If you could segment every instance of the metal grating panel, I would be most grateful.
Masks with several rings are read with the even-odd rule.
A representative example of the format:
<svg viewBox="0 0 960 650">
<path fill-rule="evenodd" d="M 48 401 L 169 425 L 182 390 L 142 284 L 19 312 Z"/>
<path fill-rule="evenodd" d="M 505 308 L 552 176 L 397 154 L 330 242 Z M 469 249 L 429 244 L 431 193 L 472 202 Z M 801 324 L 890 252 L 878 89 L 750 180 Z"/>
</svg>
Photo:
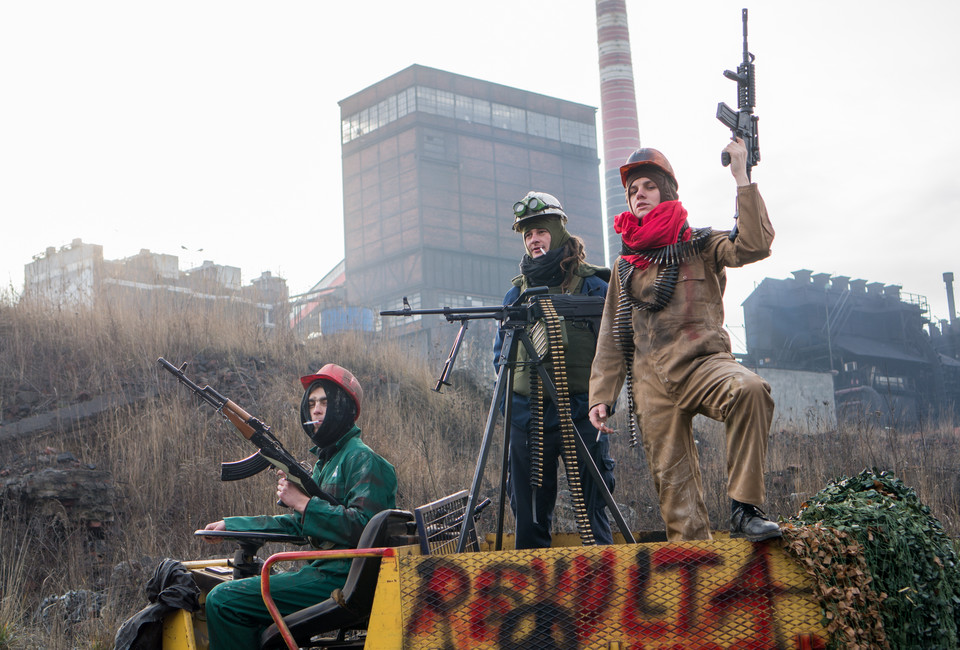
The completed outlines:
<svg viewBox="0 0 960 650">
<path fill-rule="evenodd" d="M 486 552 L 443 556 L 407 556 L 400 558 L 400 582 L 404 648 L 480 649 L 617 648 L 826 648 L 826 636 L 810 582 L 797 563 L 784 553 L 779 541 L 758 544 L 727 539 L 710 542 L 669 543 L 560 548 L 531 551 Z"/>
<path fill-rule="evenodd" d="M 468 519 L 465 515 L 468 498 L 468 492 L 464 490 L 415 509 L 415 517 L 422 554 L 442 555 L 456 552 L 460 535 L 465 524 L 469 527 L 466 546 L 466 551 L 475 551 L 479 549 L 479 542 L 473 518 Z"/>
</svg>

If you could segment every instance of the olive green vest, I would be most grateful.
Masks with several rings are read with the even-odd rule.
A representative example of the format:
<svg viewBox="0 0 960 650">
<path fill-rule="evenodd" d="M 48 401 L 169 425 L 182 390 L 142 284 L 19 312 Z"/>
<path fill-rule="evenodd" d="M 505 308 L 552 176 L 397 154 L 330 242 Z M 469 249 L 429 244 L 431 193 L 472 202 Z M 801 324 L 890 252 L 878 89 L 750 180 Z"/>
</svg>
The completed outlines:
<svg viewBox="0 0 960 650">
<path fill-rule="evenodd" d="M 596 348 L 597 339 L 588 322 L 561 319 L 561 327 L 570 395 L 588 392 L 591 366 Z M 518 362 L 515 368 L 513 389 L 515 393 L 528 397 L 530 396 L 531 367 L 528 363 L 529 357 L 523 345 L 518 343 L 516 357 Z M 554 369 L 555 354 L 549 347 L 542 356 L 545 367 L 551 378 L 555 378 Z M 578 274 L 569 293 L 575 295 L 580 294 L 584 278 Z M 514 279 L 513 284 L 520 287 L 521 292 L 529 288 L 525 277 L 521 275 Z M 550 287 L 548 294 L 561 294 L 560 287 Z M 542 323 L 534 323 L 528 329 L 543 327 Z M 544 392 L 544 399 L 548 400 L 549 396 Z"/>
</svg>

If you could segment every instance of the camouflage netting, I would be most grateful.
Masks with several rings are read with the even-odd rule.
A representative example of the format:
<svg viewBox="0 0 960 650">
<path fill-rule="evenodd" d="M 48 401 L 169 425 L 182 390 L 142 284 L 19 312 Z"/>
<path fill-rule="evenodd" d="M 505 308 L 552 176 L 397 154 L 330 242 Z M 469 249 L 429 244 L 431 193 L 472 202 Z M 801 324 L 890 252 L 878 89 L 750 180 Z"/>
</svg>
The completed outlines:
<svg viewBox="0 0 960 650">
<path fill-rule="evenodd" d="M 788 523 L 781 526 L 785 548 L 799 559 L 805 570 L 814 579 L 815 593 L 823 612 L 823 624 L 832 639 L 831 647 L 858 650 L 874 648 L 889 649 L 880 612 L 883 595 L 873 590 L 873 580 L 860 544 L 847 533 L 818 524 L 805 526 Z"/>
<path fill-rule="evenodd" d="M 787 548 L 797 556 L 817 582 L 825 624 L 831 632 L 832 648 L 885 647 L 926 649 L 958 647 L 960 616 L 960 578 L 956 549 L 941 524 L 911 489 L 887 471 L 865 470 L 854 477 L 842 477 L 826 486 L 809 501 L 784 529 Z"/>
</svg>

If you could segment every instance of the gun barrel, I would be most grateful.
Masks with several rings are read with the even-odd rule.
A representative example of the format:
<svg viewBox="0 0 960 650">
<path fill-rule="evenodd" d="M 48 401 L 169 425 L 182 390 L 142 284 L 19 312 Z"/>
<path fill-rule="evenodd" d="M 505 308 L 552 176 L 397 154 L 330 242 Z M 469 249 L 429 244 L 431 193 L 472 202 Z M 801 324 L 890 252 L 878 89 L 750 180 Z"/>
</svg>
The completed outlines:
<svg viewBox="0 0 960 650">
<path fill-rule="evenodd" d="M 425 309 L 411 309 L 385 310 L 378 312 L 382 316 L 403 316 L 426 315 L 440 315 L 457 317 L 464 316 L 473 316 L 478 317 L 488 316 L 492 317 L 500 314 L 503 310 L 502 306 L 495 307 L 473 307 L 455 308 L 449 307 Z"/>
<path fill-rule="evenodd" d="M 201 389 L 185 375 L 184 371 L 187 364 L 185 363 L 179 368 L 175 366 L 162 357 L 159 357 L 157 361 L 163 368 L 175 376 L 180 381 L 195 391 L 200 391 Z"/>
<path fill-rule="evenodd" d="M 161 356 L 157 362 L 165 369 L 176 377 L 178 381 L 186 386 L 196 395 L 216 409 L 220 410 L 228 400 L 208 386 L 202 389 L 185 375 L 184 370 L 187 364 L 185 363 L 179 368 L 170 363 Z"/>
</svg>

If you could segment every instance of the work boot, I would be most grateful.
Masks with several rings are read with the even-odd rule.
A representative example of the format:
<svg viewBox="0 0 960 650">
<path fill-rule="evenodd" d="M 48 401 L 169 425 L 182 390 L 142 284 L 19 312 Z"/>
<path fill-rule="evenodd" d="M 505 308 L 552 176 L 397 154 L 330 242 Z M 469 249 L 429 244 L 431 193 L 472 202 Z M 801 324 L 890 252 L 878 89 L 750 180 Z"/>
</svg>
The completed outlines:
<svg viewBox="0 0 960 650">
<path fill-rule="evenodd" d="M 768 520 L 760 509 L 753 505 L 732 500 L 732 510 L 730 528 L 730 538 L 745 538 L 749 541 L 756 542 L 781 537 L 781 532 L 778 524 Z"/>
</svg>

